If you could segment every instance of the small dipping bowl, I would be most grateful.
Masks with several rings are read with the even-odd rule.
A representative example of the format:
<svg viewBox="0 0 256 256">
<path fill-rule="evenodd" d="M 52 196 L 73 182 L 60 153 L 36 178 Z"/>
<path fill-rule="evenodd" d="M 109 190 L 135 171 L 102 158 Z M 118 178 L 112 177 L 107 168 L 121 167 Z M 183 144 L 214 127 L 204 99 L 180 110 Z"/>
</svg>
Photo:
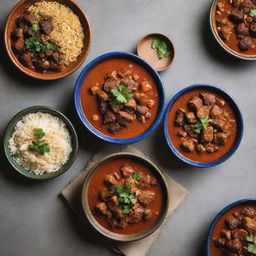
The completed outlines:
<svg viewBox="0 0 256 256">
<path fill-rule="evenodd" d="M 177 92 L 168 104 L 166 110 L 164 120 L 164 133 L 165 139 L 172 153 L 180 160 L 186 164 L 196 167 L 205 168 L 216 166 L 224 162 L 230 158 L 235 152 L 238 148 L 242 139 L 243 135 L 243 118 L 238 106 L 235 102 L 232 97 L 222 90 L 216 87 L 211 85 L 199 84 L 194 84 L 196 85 L 191 85 Z M 196 89 L 201 90 L 199 89 L 211 90 L 224 98 L 230 105 L 236 117 L 237 127 L 237 135 L 233 145 L 231 149 L 225 154 L 218 159 L 210 162 L 200 162 L 194 161 L 186 157 L 177 150 L 173 144 L 169 135 L 168 126 L 168 121 L 169 113 L 172 109 L 172 107 L 178 98 L 190 91 Z"/>
<path fill-rule="evenodd" d="M 13 64 L 23 73 L 33 78 L 44 80 L 54 80 L 66 77 L 74 72 L 82 65 L 86 58 L 89 52 L 91 44 L 91 30 L 88 18 L 80 7 L 72 0 L 48 0 L 51 1 L 57 2 L 66 6 L 72 10 L 79 18 L 84 30 L 84 46 L 81 53 L 74 62 L 71 63 L 66 67 L 59 71 L 53 72 L 55 71 L 48 71 L 45 73 L 38 71 L 30 69 L 23 65 L 18 59 L 14 53 L 12 46 L 11 34 L 15 23 L 17 18 L 30 6 L 37 2 L 40 2 L 40 0 L 20 0 L 14 7 L 11 11 L 6 21 L 4 35 L 5 46 L 9 57 Z"/>
<path fill-rule="evenodd" d="M 233 208 L 240 205 L 256 205 L 256 200 L 254 199 L 241 199 L 230 204 L 225 207 L 220 211 L 216 215 L 211 223 L 207 236 L 207 239 L 205 244 L 206 256 L 216 256 L 212 254 L 211 253 L 211 244 L 212 234 L 217 223 L 223 215 Z"/>
<path fill-rule="evenodd" d="M 137 55 L 144 59 L 150 64 L 154 67 L 154 69 L 160 72 L 168 69 L 172 63 L 173 59 L 174 59 L 175 53 L 174 47 L 170 39 L 165 35 L 158 33 L 150 33 L 152 34 L 148 34 L 141 39 L 138 44 L 137 49 Z M 165 58 L 159 59 L 156 49 L 152 49 L 151 45 L 154 38 L 158 38 L 164 41 L 165 41 L 171 52 L 170 56 Z"/>
<path fill-rule="evenodd" d="M 97 233 L 101 234 L 104 237 L 114 241 L 123 242 L 130 242 L 139 240 L 144 238 L 156 231 L 163 222 L 166 217 L 168 211 L 169 203 L 169 199 L 168 186 L 162 173 L 158 167 L 153 163 L 149 160 L 143 156 L 136 154 L 125 152 L 120 153 L 115 153 L 107 156 L 95 164 L 88 172 L 86 176 L 83 184 L 82 195 L 81 195 L 83 211 L 86 219 Z M 94 217 L 90 209 L 88 201 L 88 192 L 89 186 L 91 179 L 94 174 L 100 167 L 106 163 L 114 160 L 120 158 L 126 158 L 137 161 L 149 168 L 161 186 L 163 191 L 163 205 L 162 210 L 159 214 L 159 216 L 156 221 L 152 226 L 145 230 L 141 232 L 133 234 L 120 234 L 112 232 L 101 225 L 98 222 Z"/>
<path fill-rule="evenodd" d="M 4 138 L 4 149 L 6 157 L 10 164 L 16 172 L 28 178 L 36 180 L 45 180 L 54 178 L 61 175 L 69 169 L 73 163 L 76 158 L 78 150 L 78 140 L 77 135 L 75 129 L 72 124 L 66 116 L 59 111 L 50 107 L 44 106 L 34 106 L 25 109 L 16 114 L 10 121 L 7 126 L 5 131 Z M 72 151 L 67 162 L 57 171 L 49 173 L 45 173 L 38 175 L 33 172 L 31 172 L 19 165 L 13 157 L 10 152 L 9 145 L 9 141 L 13 134 L 15 130 L 16 124 L 25 116 L 31 113 L 36 113 L 38 112 L 47 113 L 57 117 L 62 120 L 65 124 L 70 134 L 72 143 Z"/>
</svg>

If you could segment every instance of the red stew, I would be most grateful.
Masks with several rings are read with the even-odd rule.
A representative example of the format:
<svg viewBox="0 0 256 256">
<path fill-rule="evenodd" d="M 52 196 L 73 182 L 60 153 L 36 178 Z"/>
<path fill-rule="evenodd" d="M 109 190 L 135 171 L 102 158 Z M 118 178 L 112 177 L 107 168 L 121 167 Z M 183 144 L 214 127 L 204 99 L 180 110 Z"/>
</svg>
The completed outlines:
<svg viewBox="0 0 256 256">
<path fill-rule="evenodd" d="M 110 231 L 121 234 L 133 234 L 141 232 L 151 227 L 156 221 L 162 209 L 163 203 L 163 191 L 161 186 L 149 168 L 134 160 L 124 158 L 120 158 L 109 162 L 100 167 L 93 175 L 90 182 L 88 192 L 88 201 L 90 209 L 97 222 Z"/>
<path fill-rule="evenodd" d="M 256 249 L 255 241 L 256 237 L 256 206 L 254 205 L 242 204 L 231 209 L 227 212 L 220 218 L 216 224 L 212 233 L 211 239 L 210 250 L 212 256 L 252 256 L 256 254 L 250 253 Z"/>
<path fill-rule="evenodd" d="M 237 132 L 237 127 L 235 115 L 229 103 L 219 95 L 210 90 L 192 90 L 179 97 L 173 105 L 169 113 L 168 122 L 168 128 L 170 139 L 177 150 L 183 155 L 189 159 L 199 162 L 208 162 L 216 160 L 220 158 L 228 152 L 232 147 L 236 138 Z"/>
<path fill-rule="evenodd" d="M 238 53 L 242 53 L 246 55 L 256 55 L 256 1 L 252 0 L 219 0 L 216 8 L 215 15 L 215 19 L 217 31 L 220 37 L 227 46 Z"/>
<path fill-rule="evenodd" d="M 140 65 L 127 59 L 110 59 L 98 65 L 92 69 L 85 79 L 81 91 L 81 103 L 86 116 L 91 125 L 101 132 L 109 136 L 117 138 L 124 139 L 135 137 L 143 133 L 151 126 L 155 119 L 158 111 L 159 101 L 159 96 L 156 83 L 151 75 Z"/>
</svg>

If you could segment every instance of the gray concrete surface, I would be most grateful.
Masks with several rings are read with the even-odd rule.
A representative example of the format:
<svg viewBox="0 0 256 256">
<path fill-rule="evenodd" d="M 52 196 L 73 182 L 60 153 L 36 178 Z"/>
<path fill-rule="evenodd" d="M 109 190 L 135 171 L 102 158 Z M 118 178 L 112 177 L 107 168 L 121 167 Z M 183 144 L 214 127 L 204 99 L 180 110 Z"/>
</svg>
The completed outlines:
<svg viewBox="0 0 256 256">
<path fill-rule="evenodd" d="M 148 32 L 163 32 L 171 37 L 176 49 L 176 56 L 172 66 L 168 71 L 160 74 L 165 85 L 168 102 L 178 90 L 188 85 L 200 82 L 217 85 L 232 95 L 238 103 L 244 116 L 245 126 L 244 137 L 239 149 L 233 157 L 219 167 L 207 169 L 192 168 L 179 164 L 171 155 L 164 141 L 161 127 L 145 140 L 134 145 L 145 153 L 155 154 L 173 177 L 190 191 L 189 196 L 164 227 L 159 239 L 151 249 L 149 256 L 201 256 L 207 230 L 211 220 L 218 210 L 230 202 L 243 198 L 255 197 L 255 144 L 256 140 L 255 131 L 256 62 L 249 62 L 237 60 L 225 54 L 214 41 L 208 28 L 208 12 L 211 1 L 203 0 L 192 1 L 168 0 L 77 0 L 88 15 L 92 26 L 93 38 L 92 48 L 84 65 L 97 56 L 110 51 L 119 50 L 133 52 L 139 39 Z M 41 82 L 25 77 L 17 71 L 7 59 L 3 45 L 1 40 L 0 63 L 0 128 L 1 138 L 8 120 L 19 111 L 26 107 L 39 104 L 55 107 L 66 113 L 73 122 L 78 132 L 80 141 L 80 151 L 74 164 L 68 172 L 56 179 L 40 183 L 27 180 L 14 174 L 7 164 L 1 148 L 0 155 L 0 256 L 29 256 L 112 255 L 109 251 L 87 239 L 87 232 L 76 217 L 58 196 L 59 192 L 79 173 L 92 154 L 106 146 L 84 130 L 74 112 L 72 104 L 72 91 L 77 77 L 81 69 L 66 79 L 53 82 Z M 6 17 L 17 0 L 0 0 L 0 24 L 2 32 Z"/>
</svg>

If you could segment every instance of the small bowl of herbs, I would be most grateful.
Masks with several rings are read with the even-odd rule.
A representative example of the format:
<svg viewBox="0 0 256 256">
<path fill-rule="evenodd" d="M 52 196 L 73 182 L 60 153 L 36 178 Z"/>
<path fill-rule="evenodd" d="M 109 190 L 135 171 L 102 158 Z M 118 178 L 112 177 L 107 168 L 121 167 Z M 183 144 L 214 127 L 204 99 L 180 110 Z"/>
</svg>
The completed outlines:
<svg viewBox="0 0 256 256">
<path fill-rule="evenodd" d="M 137 54 L 144 59 L 150 64 L 158 71 L 163 71 L 169 68 L 174 58 L 175 52 L 174 47 L 170 39 L 165 35 L 158 33 L 150 33 L 152 34 L 148 34 L 142 38 L 138 44 L 137 49 Z"/>
</svg>

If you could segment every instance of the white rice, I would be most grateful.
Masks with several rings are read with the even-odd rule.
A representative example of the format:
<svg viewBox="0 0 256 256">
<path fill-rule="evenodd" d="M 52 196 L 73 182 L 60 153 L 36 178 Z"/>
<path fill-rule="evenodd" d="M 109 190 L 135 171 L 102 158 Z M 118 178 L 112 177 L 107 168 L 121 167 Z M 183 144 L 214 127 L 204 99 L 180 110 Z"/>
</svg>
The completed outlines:
<svg viewBox="0 0 256 256">
<path fill-rule="evenodd" d="M 65 124 L 62 120 L 55 116 L 51 115 L 47 113 L 37 112 L 25 116 L 16 124 L 15 131 L 9 141 L 9 147 L 10 151 L 17 163 L 29 171 L 39 175 L 46 173 L 54 172 L 58 170 L 66 163 L 69 158 L 70 154 L 72 150 L 71 141 L 71 137 L 69 132 Z M 43 155 L 38 154 L 34 151 L 30 151 L 28 148 L 32 142 L 37 140 L 34 135 L 34 128 L 39 128 L 43 129 L 45 136 L 39 141 L 41 142 L 49 144 L 50 152 L 47 152 Z"/>
</svg>

